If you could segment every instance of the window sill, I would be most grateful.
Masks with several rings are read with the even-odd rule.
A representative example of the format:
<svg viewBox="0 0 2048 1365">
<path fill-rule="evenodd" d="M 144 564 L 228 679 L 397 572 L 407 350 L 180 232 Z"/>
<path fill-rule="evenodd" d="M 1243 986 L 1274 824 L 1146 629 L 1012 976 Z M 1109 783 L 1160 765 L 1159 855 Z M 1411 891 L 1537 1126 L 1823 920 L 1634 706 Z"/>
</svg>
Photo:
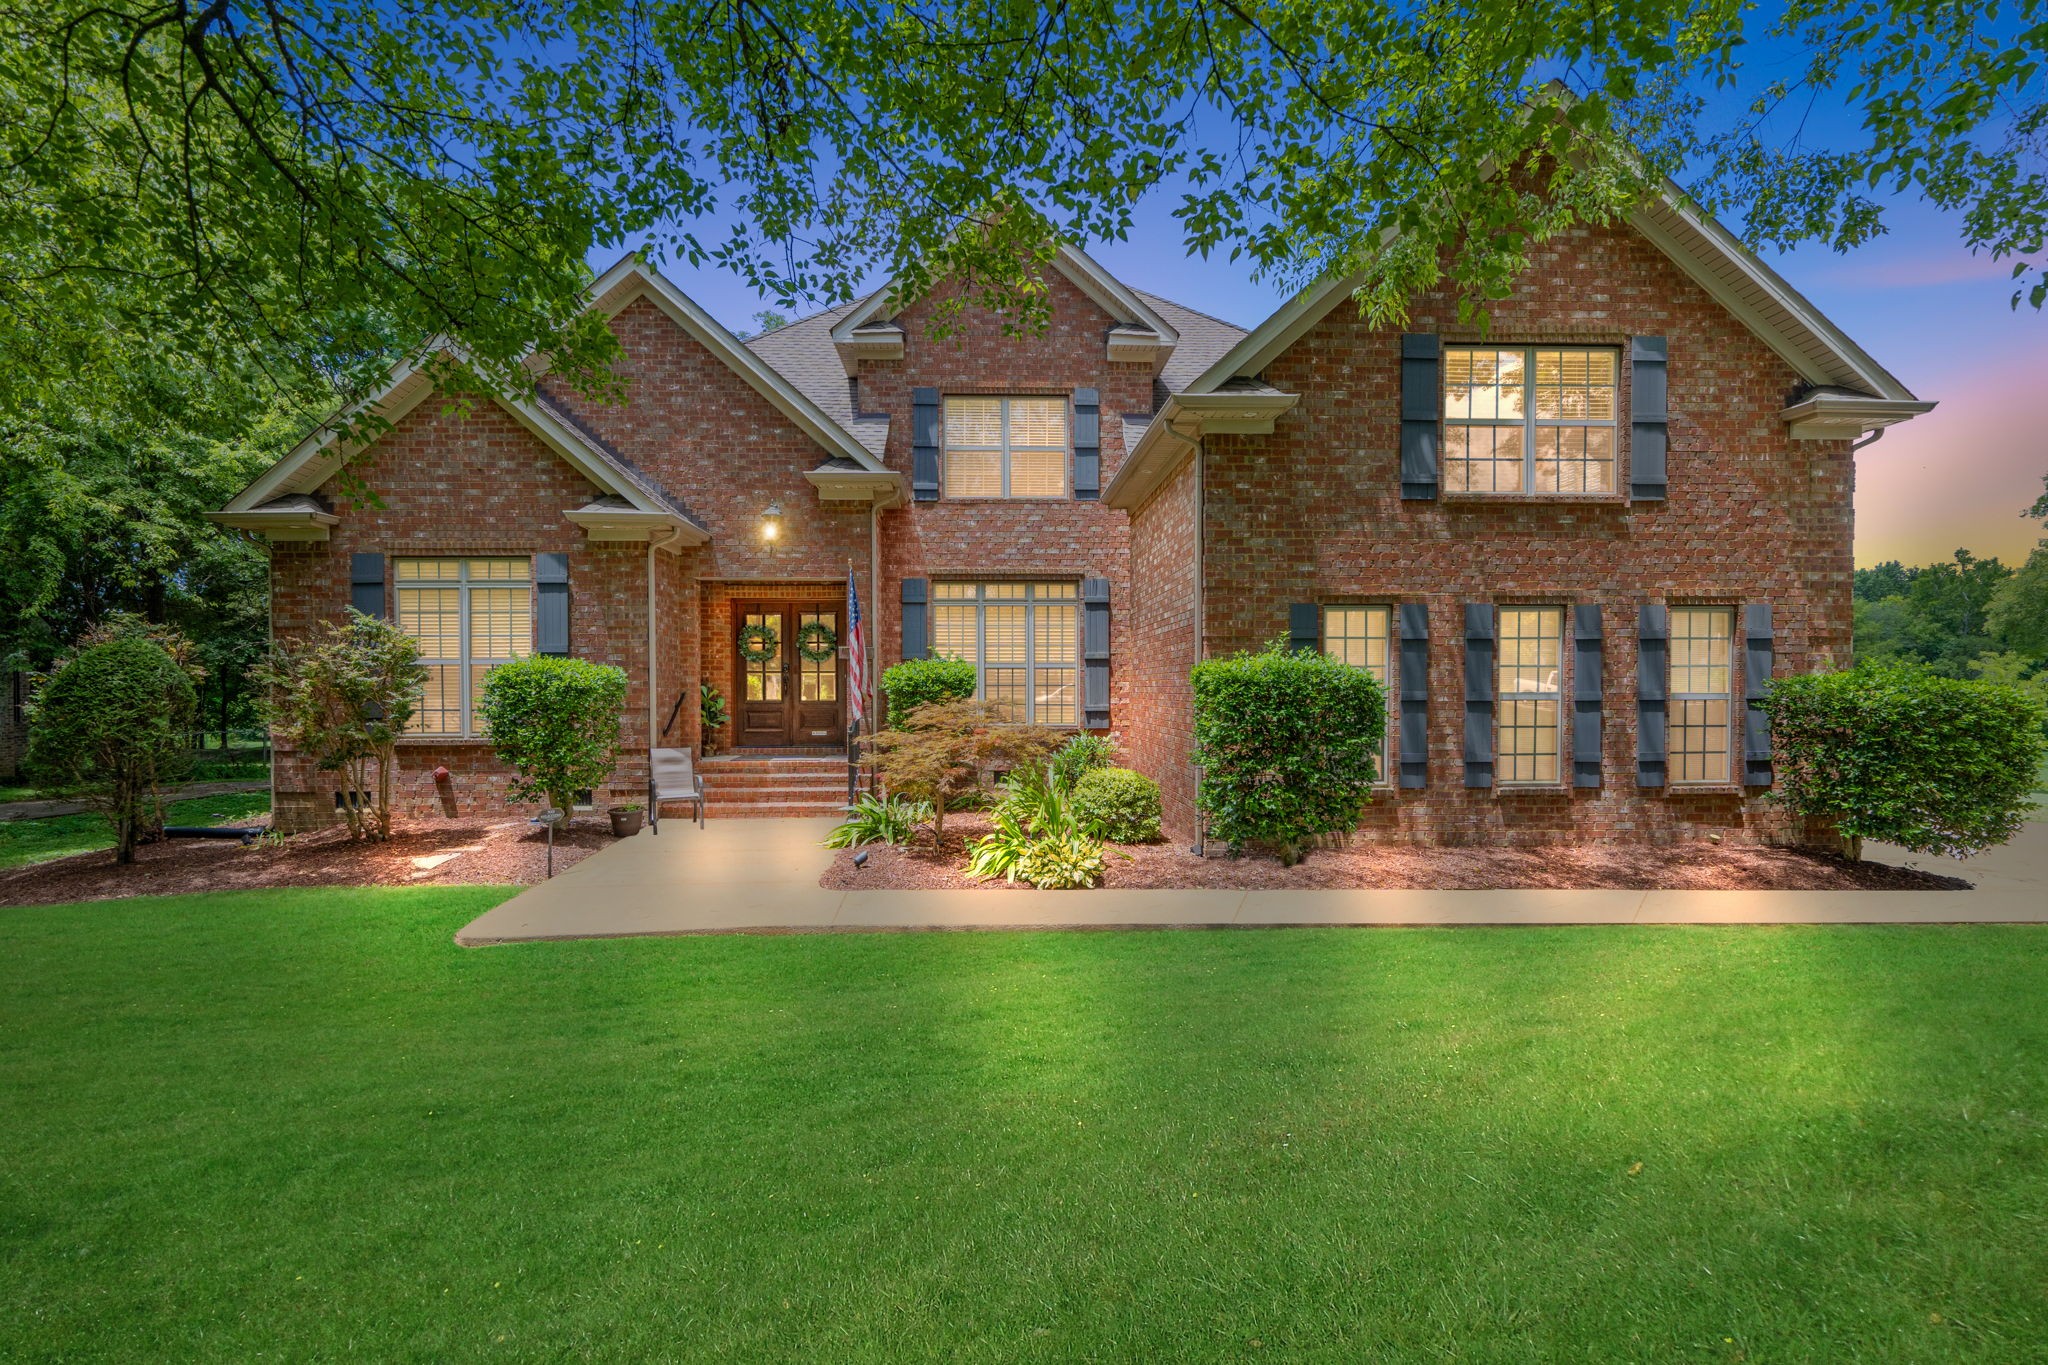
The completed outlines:
<svg viewBox="0 0 2048 1365">
<path fill-rule="evenodd" d="M 1727 783 L 1667 783 L 1664 790 L 1667 795 L 1672 796 L 1707 795 L 1740 797 L 1746 795 L 1745 789 L 1739 784 Z"/>
<path fill-rule="evenodd" d="M 1567 795 L 1574 789 L 1564 782 L 1557 783 L 1531 783 L 1495 784 L 1492 789 L 1496 797 L 1507 797 L 1537 795 L 1550 796 Z"/>
<path fill-rule="evenodd" d="M 1447 503 L 1497 505 L 1604 505 L 1627 506 L 1630 500 L 1627 495 L 1618 493 L 1556 493 L 1548 494 L 1439 491 L 1439 501 Z"/>
<path fill-rule="evenodd" d="M 488 746 L 491 742 L 484 737 L 441 736 L 423 735 L 406 735 L 398 738 L 396 745 L 400 748 L 439 746 Z"/>
</svg>

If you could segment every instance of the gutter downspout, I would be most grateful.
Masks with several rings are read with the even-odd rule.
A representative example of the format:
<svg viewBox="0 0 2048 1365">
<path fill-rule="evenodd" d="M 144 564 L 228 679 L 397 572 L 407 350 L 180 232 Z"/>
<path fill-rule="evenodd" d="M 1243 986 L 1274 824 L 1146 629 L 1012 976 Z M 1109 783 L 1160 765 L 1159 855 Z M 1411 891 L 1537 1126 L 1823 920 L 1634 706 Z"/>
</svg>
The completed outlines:
<svg viewBox="0 0 2048 1365">
<path fill-rule="evenodd" d="M 1879 427 L 1874 429 L 1865 436 L 1852 442 L 1848 451 L 1853 454 L 1875 443 L 1883 437 L 1887 428 Z"/>
</svg>

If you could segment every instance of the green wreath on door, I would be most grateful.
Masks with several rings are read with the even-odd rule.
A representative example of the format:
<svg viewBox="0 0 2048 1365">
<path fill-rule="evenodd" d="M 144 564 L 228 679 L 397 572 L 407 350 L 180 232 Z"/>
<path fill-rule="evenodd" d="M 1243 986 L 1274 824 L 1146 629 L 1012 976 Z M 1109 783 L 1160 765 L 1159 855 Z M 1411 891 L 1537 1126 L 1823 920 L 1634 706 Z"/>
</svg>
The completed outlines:
<svg viewBox="0 0 2048 1365">
<path fill-rule="evenodd" d="M 823 662 L 834 657 L 838 646 L 838 639 L 832 627 L 824 622 L 815 620 L 802 625 L 798 630 L 796 640 L 798 652 L 804 660 L 814 663 Z"/>
<path fill-rule="evenodd" d="M 743 626 L 737 634 L 739 656 L 746 662 L 757 665 L 771 662 L 776 658 L 780 644 L 779 632 L 774 627 L 763 622 Z"/>
</svg>

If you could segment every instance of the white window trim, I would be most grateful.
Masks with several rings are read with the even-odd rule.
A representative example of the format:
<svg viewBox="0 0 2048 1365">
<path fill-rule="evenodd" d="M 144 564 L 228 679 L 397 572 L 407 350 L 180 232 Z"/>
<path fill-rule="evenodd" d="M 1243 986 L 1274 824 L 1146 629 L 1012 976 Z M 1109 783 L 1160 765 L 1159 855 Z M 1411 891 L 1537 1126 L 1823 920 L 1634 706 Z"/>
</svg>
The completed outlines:
<svg viewBox="0 0 2048 1365">
<path fill-rule="evenodd" d="M 1674 685 L 1678 669 L 1671 652 L 1667 647 L 1666 670 L 1667 721 L 1667 767 L 1675 767 L 1676 746 L 1669 741 L 1679 727 L 1675 713 L 1679 703 L 1691 701 L 1721 701 L 1726 704 L 1725 719 L 1721 732 L 1724 773 L 1719 778 L 1669 779 L 1669 786 L 1684 788 L 1722 788 L 1736 784 L 1737 759 L 1734 754 L 1734 739 L 1737 710 L 1735 703 L 1736 683 L 1735 608 L 1724 604 L 1700 603 L 1679 603 L 1668 606 L 1667 612 L 1704 611 L 1717 613 L 1726 621 L 1727 690 L 1723 692 L 1680 692 Z M 1667 630 L 1667 645 L 1678 637 Z"/>
<path fill-rule="evenodd" d="M 1334 602 L 1321 605 L 1319 626 L 1325 654 L 1329 653 L 1330 634 L 1328 626 L 1330 612 L 1349 610 L 1381 611 L 1386 614 L 1385 647 L 1387 676 L 1380 679 L 1385 703 L 1385 719 L 1374 790 L 1390 790 L 1396 786 L 1393 760 L 1394 738 L 1398 731 L 1399 717 L 1398 690 L 1394 684 L 1398 669 L 1398 639 L 1395 633 L 1396 612 L 1393 604 L 1374 602 L 1364 603 Z M 1355 665 L 1363 671 L 1371 672 L 1368 665 Z"/>
<path fill-rule="evenodd" d="M 998 663 L 1000 669 L 1023 668 L 1025 676 L 1025 724 L 1045 724 L 1062 729 L 1080 729 L 1083 713 L 1081 690 L 1085 683 L 1081 633 L 1084 628 L 1080 608 L 1078 580 L 1075 597 L 1039 599 L 1032 590 L 1042 581 L 1066 584 L 1069 580 L 994 579 L 990 580 L 944 580 L 949 587 L 973 586 L 974 598 L 939 598 L 935 590 L 931 599 L 932 608 L 972 606 L 975 614 L 975 698 L 986 702 L 986 607 L 1023 605 L 1025 646 L 1023 663 Z M 1040 722 L 1037 718 L 1038 635 L 1036 610 L 1042 605 L 1067 608 L 1074 612 L 1075 646 L 1072 664 L 1048 663 L 1047 668 L 1067 667 L 1074 673 L 1074 719 L 1070 722 Z M 985 591 L 991 582 L 1026 584 L 1026 595 L 1021 598 L 988 598 Z"/>
<path fill-rule="evenodd" d="M 948 501 L 1063 501 L 1072 499 L 1073 477 L 1073 426 L 1070 400 L 1063 400 L 1061 395 L 1020 393 L 1010 394 L 945 394 L 941 401 L 941 494 Z M 1012 464 L 1011 403 L 1020 400 L 1058 400 L 1063 402 L 1062 424 L 1065 436 L 1062 458 L 1062 488 L 1058 494 L 1015 495 L 1011 491 Z M 953 444 L 949 427 L 943 424 L 943 417 L 953 399 L 991 399 L 999 402 L 999 443 L 995 446 Z M 994 495 L 955 494 L 950 489 L 951 457 L 956 450 L 974 453 L 997 453 L 1000 492 Z M 1045 450 L 1049 447 L 1029 446 L 1027 450 Z"/>
<path fill-rule="evenodd" d="M 1568 653 L 1565 630 L 1566 609 L 1555 604 L 1531 603 L 1508 603 L 1495 607 L 1495 656 L 1493 664 L 1495 677 L 1493 759 L 1497 789 L 1536 790 L 1564 789 L 1569 782 L 1571 761 L 1567 744 L 1565 696 L 1566 668 Z M 1501 616 L 1508 611 L 1553 611 L 1557 613 L 1559 626 L 1556 636 L 1558 685 L 1554 692 L 1507 692 L 1498 685 L 1503 664 L 1499 652 L 1502 646 Z M 1501 741 L 1503 708 L 1509 702 L 1550 702 L 1553 706 L 1557 775 L 1549 779 L 1510 779 L 1497 776 L 1505 765 Z"/>
<path fill-rule="evenodd" d="M 408 590 L 443 590 L 452 586 L 458 590 L 458 659 L 419 657 L 421 666 L 456 666 L 461 698 L 461 727 L 459 733 L 429 732 L 408 728 L 400 738 L 433 741 L 472 740 L 481 738 L 474 720 L 476 701 L 471 684 L 473 663 L 499 664 L 524 656 L 513 656 L 503 659 L 475 659 L 471 650 L 471 592 L 472 586 L 502 589 L 524 588 L 529 592 L 528 629 L 533 630 L 537 616 L 531 596 L 535 580 L 530 556 L 479 554 L 471 555 L 410 555 L 394 557 L 392 568 L 393 608 L 399 620 L 403 618 L 399 595 Z M 528 572 L 523 580 L 505 579 L 482 580 L 473 584 L 468 575 L 471 559 L 525 559 Z M 443 562 L 451 560 L 458 564 L 458 577 L 454 580 L 420 580 L 402 583 L 396 573 L 400 561 Z"/>
<path fill-rule="evenodd" d="M 1448 496 L 1577 499 L 1619 497 L 1622 493 L 1622 454 L 1620 441 L 1621 355 L 1617 346 L 1547 343 L 1522 346 L 1457 343 L 1445 345 L 1445 351 L 1462 350 L 1501 352 L 1520 351 L 1523 358 L 1523 416 L 1516 419 L 1463 417 L 1452 418 L 1448 412 L 1448 378 L 1439 379 L 1440 423 L 1444 448 L 1448 448 L 1447 431 L 1452 426 L 1523 429 L 1522 488 L 1510 491 L 1482 490 L 1447 491 Z M 1603 420 L 1537 418 L 1535 398 L 1537 352 L 1604 352 L 1614 356 L 1616 367 L 1616 410 L 1614 418 Z M 1611 486 L 1605 491 L 1559 489 L 1545 492 L 1536 490 L 1536 430 L 1543 428 L 1604 428 L 1614 431 Z"/>
</svg>

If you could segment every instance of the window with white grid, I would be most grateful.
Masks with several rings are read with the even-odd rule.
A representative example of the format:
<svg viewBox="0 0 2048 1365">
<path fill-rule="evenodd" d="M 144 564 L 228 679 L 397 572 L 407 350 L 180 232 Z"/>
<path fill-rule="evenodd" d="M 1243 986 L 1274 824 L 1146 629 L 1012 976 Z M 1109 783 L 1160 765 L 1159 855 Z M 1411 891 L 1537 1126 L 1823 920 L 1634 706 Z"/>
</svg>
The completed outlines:
<svg viewBox="0 0 2048 1365">
<path fill-rule="evenodd" d="M 1059 498 L 1068 495 L 1068 453 L 1067 400 L 1062 397 L 948 396 L 944 406 L 944 493 L 947 498 Z"/>
<path fill-rule="evenodd" d="M 484 731 L 475 709 L 486 674 L 497 665 L 531 655 L 533 638 L 530 561 L 522 557 L 398 559 L 393 563 L 397 626 L 420 643 L 422 665 L 428 670 L 424 693 L 407 733 L 455 738 L 480 736 Z"/>
<path fill-rule="evenodd" d="M 1732 734 L 1732 607 L 1674 607 L 1669 610 L 1668 777 L 1673 784 L 1725 784 L 1730 781 Z"/>
<path fill-rule="evenodd" d="M 1324 606 L 1322 632 L 1325 654 L 1372 674 L 1387 699 L 1386 726 L 1379 755 L 1376 781 L 1380 786 L 1389 783 L 1391 738 L 1396 724 L 1390 670 L 1390 642 L 1391 608 L 1384 606 Z"/>
<path fill-rule="evenodd" d="M 1443 363 L 1444 407 L 1443 478 L 1446 491 L 1544 495 L 1612 493 L 1616 487 L 1619 352 L 1601 348 L 1513 348 L 1447 347 Z"/>
<path fill-rule="evenodd" d="M 1502 785 L 1556 784 L 1560 781 L 1562 609 L 1555 607 L 1500 607 L 1498 614 L 1496 681 L 1496 781 Z"/>
<path fill-rule="evenodd" d="M 1078 584 L 1070 582 L 957 582 L 932 584 L 932 655 L 967 660 L 977 665 L 977 694 L 1017 720 L 1049 726 L 1072 726 L 1078 724 L 1079 630 Z"/>
</svg>

